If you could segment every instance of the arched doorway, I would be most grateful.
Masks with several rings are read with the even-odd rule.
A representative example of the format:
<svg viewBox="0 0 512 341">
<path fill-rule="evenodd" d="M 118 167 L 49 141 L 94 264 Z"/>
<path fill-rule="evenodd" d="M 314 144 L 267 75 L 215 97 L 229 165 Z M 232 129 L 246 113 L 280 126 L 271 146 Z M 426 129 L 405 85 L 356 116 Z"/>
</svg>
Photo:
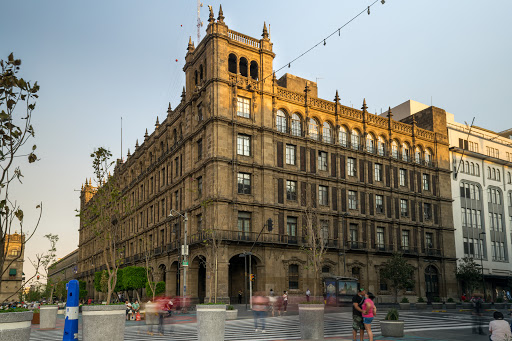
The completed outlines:
<svg viewBox="0 0 512 341">
<path fill-rule="evenodd" d="M 237 254 L 230 259 L 229 265 L 228 293 L 231 303 L 238 303 L 238 292 L 242 291 L 243 294 L 242 303 L 245 303 L 245 298 L 247 294 L 247 300 L 249 303 L 249 283 L 250 275 L 249 258 L 251 258 L 251 270 L 255 280 L 252 283 L 252 287 L 253 293 L 260 288 L 256 285 L 260 282 L 262 283 L 261 279 L 259 280 L 257 267 L 259 263 L 256 256 L 243 258 Z M 247 282 L 245 282 L 244 274 L 247 270 Z"/>
<path fill-rule="evenodd" d="M 200 262 L 199 264 L 198 275 L 198 280 L 197 284 L 198 286 L 197 291 L 198 289 L 198 295 L 199 303 L 204 303 L 205 298 L 206 294 L 206 268 L 204 262 Z"/>
<path fill-rule="evenodd" d="M 160 281 L 164 281 L 162 282 L 166 283 L 166 268 L 165 264 L 161 264 L 159 267 L 159 271 L 160 277 L 159 275 Z"/>
<path fill-rule="evenodd" d="M 437 268 L 432 265 L 430 265 L 426 267 L 425 272 L 425 283 L 426 297 L 428 302 L 431 302 L 434 298 L 439 296 L 438 272 Z"/>
<path fill-rule="evenodd" d="M 180 283 L 181 285 L 180 278 L 180 271 L 177 260 L 171 264 L 170 269 L 170 281 L 174 284 L 170 286 L 170 290 L 171 295 L 180 296 L 181 291 L 180 290 Z"/>
</svg>

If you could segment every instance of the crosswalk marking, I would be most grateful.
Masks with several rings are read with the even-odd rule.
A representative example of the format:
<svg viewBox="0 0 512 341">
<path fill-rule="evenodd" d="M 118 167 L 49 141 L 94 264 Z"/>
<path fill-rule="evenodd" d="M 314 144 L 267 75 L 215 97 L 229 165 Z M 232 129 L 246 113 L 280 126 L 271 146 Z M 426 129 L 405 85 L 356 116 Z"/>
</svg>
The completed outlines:
<svg viewBox="0 0 512 341">
<path fill-rule="evenodd" d="M 249 340 L 267 341 L 276 340 L 300 340 L 300 327 L 299 316 L 294 316 L 272 317 L 266 318 L 266 333 L 255 332 L 253 319 L 242 319 L 231 321 L 226 321 L 225 330 L 225 339 L 230 341 Z M 402 312 L 401 317 L 405 322 L 405 330 L 410 332 L 434 329 L 457 329 L 470 328 L 472 324 L 471 317 L 467 315 L 463 316 L 447 314 L 418 315 L 414 312 Z M 125 341 L 147 341 L 151 340 L 158 341 L 162 340 L 185 341 L 197 340 L 197 323 L 187 323 L 185 324 L 165 324 L 165 335 L 161 336 L 156 333 L 152 335 L 147 334 L 147 326 L 143 324 L 125 327 Z M 324 314 L 324 337 L 340 337 L 352 335 L 352 316 L 350 312 Z M 53 341 L 62 340 L 63 330 L 42 331 L 33 328 L 30 341 Z M 385 313 L 378 313 L 371 328 L 375 334 L 380 334 L 380 326 L 378 322 L 385 318 Z M 157 332 L 157 326 L 153 326 L 153 331 Z M 82 337 L 80 329 L 79 334 L 80 341 Z"/>
</svg>

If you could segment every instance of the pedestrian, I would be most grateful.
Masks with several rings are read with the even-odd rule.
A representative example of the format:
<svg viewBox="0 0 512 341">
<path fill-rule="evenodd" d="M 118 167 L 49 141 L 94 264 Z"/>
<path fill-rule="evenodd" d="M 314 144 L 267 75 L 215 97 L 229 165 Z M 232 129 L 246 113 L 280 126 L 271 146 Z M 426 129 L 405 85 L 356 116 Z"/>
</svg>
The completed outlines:
<svg viewBox="0 0 512 341">
<path fill-rule="evenodd" d="M 260 327 L 262 332 L 265 333 L 265 327 L 266 309 L 267 311 L 269 301 L 267 297 L 264 296 L 258 293 L 252 299 L 252 308 L 254 315 L 255 331 L 258 332 Z"/>
<path fill-rule="evenodd" d="M 364 288 L 360 288 L 358 292 L 352 299 L 352 313 L 353 321 L 352 325 L 353 333 L 353 340 L 356 341 L 357 337 L 357 331 L 361 332 L 360 333 L 360 340 L 363 341 L 364 337 L 364 326 L 362 314 L 362 306 L 365 300 L 365 292 Z"/>
<path fill-rule="evenodd" d="M 126 307 L 126 320 L 129 320 L 130 319 L 130 315 L 132 311 L 132 306 L 131 304 L 127 299 L 125 303 Z"/>
<path fill-rule="evenodd" d="M 283 303 L 283 297 L 281 296 L 277 296 L 276 299 L 276 306 L 275 310 L 277 310 L 278 316 L 281 316 Z"/>
<path fill-rule="evenodd" d="M 242 296 L 243 294 L 241 290 L 239 290 L 238 293 L 238 304 L 242 304 Z"/>
<path fill-rule="evenodd" d="M 373 341 L 373 333 L 371 328 L 371 324 L 377 312 L 377 310 L 373 301 L 375 297 L 371 292 L 368 292 L 365 296 L 365 300 L 362 307 L 363 313 L 362 311 L 363 323 L 366 331 L 369 337 L 369 341 Z"/>
<path fill-rule="evenodd" d="M 277 300 L 271 288 L 270 294 L 268 298 L 269 302 L 269 307 L 273 318 L 275 316 L 275 312 L 276 302 Z"/>
<path fill-rule="evenodd" d="M 308 302 L 310 301 L 310 297 L 311 293 L 309 289 L 309 287 L 306 291 L 306 301 Z"/>
<path fill-rule="evenodd" d="M 472 332 L 473 334 L 477 334 L 484 335 L 484 333 L 481 325 L 482 323 L 482 305 L 483 301 L 482 299 L 482 295 L 478 293 L 475 293 L 472 298 L 471 301 L 473 305 L 473 312 L 472 316 L 473 322 Z"/>
<path fill-rule="evenodd" d="M 273 297 L 275 295 L 273 290 L 271 287 L 270 292 L 270 297 Z"/>
<path fill-rule="evenodd" d="M 464 302 L 466 301 L 466 295 L 463 293 L 461 297 L 461 301 Z"/>
<path fill-rule="evenodd" d="M 288 312 L 287 311 L 288 300 L 288 296 L 287 291 L 284 291 L 284 293 L 282 297 L 283 297 L 283 305 L 284 313 Z"/>
<path fill-rule="evenodd" d="M 495 341 L 509 340 L 512 336 L 510 325 L 505 321 L 502 313 L 498 311 L 493 313 L 494 320 L 489 323 L 489 333 L 491 333 L 490 340 Z"/>
</svg>

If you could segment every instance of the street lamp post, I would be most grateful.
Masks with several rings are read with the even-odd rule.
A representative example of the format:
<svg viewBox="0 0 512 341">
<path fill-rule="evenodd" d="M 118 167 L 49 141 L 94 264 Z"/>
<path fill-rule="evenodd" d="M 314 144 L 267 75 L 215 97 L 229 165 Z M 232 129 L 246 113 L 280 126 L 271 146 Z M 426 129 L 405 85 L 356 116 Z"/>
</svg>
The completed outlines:
<svg viewBox="0 0 512 341">
<path fill-rule="evenodd" d="M 484 275 L 483 266 L 483 252 L 484 250 L 483 245 L 483 241 L 478 244 L 482 246 L 480 251 L 481 269 L 482 277 L 482 281 L 484 293 L 484 302 L 486 299 L 486 292 Z M 479 240 L 481 235 L 485 235 L 487 233 L 484 231 L 479 233 Z"/>
<path fill-rule="evenodd" d="M 187 278 L 188 256 L 187 231 L 187 227 L 188 219 L 187 212 L 183 215 L 177 211 L 173 209 L 171 209 L 169 216 L 172 217 L 178 215 L 182 217 L 184 222 L 184 242 L 182 246 L 181 247 L 183 272 L 183 296 L 186 301 L 186 290 Z"/>
</svg>

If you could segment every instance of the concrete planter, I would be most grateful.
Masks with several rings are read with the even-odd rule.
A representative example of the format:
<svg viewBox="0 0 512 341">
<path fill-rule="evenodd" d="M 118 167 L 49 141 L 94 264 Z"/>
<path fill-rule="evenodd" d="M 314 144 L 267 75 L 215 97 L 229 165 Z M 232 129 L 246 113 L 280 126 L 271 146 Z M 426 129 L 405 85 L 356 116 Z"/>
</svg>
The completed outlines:
<svg viewBox="0 0 512 341">
<path fill-rule="evenodd" d="M 387 337 L 403 337 L 404 335 L 404 321 L 395 321 L 381 320 L 380 323 L 381 332 L 382 336 Z"/>
<path fill-rule="evenodd" d="M 462 302 L 462 308 L 465 309 L 473 309 L 473 305 L 472 302 Z"/>
<path fill-rule="evenodd" d="M 422 303 L 420 302 L 416 303 L 415 302 L 415 306 L 417 310 L 426 310 L 427 308 L 427 303 L 425 302 Z"/>
<path fill-rule="evenodd" d="M 446 309 L 456 309 L 456 303 L 454 302 L 447 302 L 446 304 L 445 302 Z"/>
<path fill-rule="evenodd" d="M 82 341 L 124 341 L 125 323 L 125 316 L 126 308 L 124 304 L 120 305 L 99 305 L 83 306 L 82 319 L 82 332 L 83 334 Z"/>
<path fill-rule="evenodd" d="M 226 310 L 226 320 L 236 320 L 238 315 L 238 310 L 234 309 L 236 310 Z"/>
<path fill-rule="evenodd" d="M 31 329 L 31 323 L 33 316 L 33 311 L 27 311 L 25 312 L 0 313 L 0 341 L 29 341 L 30 337 Z"/>
<path fill-rule="evenodd" d="M 410 310 L 410 303 L 399 303 L 400 309 L 401 310 Z"/>
<path fill-rule="evenodd" d="M 439 302 L 434 302 L 430 303 L 432 304 L 432 309 L 437 310 L 439 310 L 443 308 L 443 303 Z"/>
<path fill-rule="evenodd" d="M 324 311 L 325 307 L 324 304 L 299 304 L 299 315 L 300 325 L 301 339 L 306 340 L 324 340 Z"/>
<path fill-rule="evenodd" d="M 196 305 L 197 322 L 198 338 L 199 341 L 223 341 L 225 333 L 226 305 Z"/>
<path fill-rule="evenodd" d="M 158 325 L 159 323 L 158 309 L 158 305 L 154 303 L 147 303 L 145 306 L 145 324 L 148 325 Z"/>
<path fill-rule="evenodd" d="M 505 309 L 505 303 L 494 303 L 494 309 Z"/>
<path fill-rule="evenodd" d="M 55 329 L 56 327 L 56 323 L 58 310 L 58 306 L 56 305 L 42 305 L 44 306 L 40 306 L 40 329 Z"/>
</svg>

